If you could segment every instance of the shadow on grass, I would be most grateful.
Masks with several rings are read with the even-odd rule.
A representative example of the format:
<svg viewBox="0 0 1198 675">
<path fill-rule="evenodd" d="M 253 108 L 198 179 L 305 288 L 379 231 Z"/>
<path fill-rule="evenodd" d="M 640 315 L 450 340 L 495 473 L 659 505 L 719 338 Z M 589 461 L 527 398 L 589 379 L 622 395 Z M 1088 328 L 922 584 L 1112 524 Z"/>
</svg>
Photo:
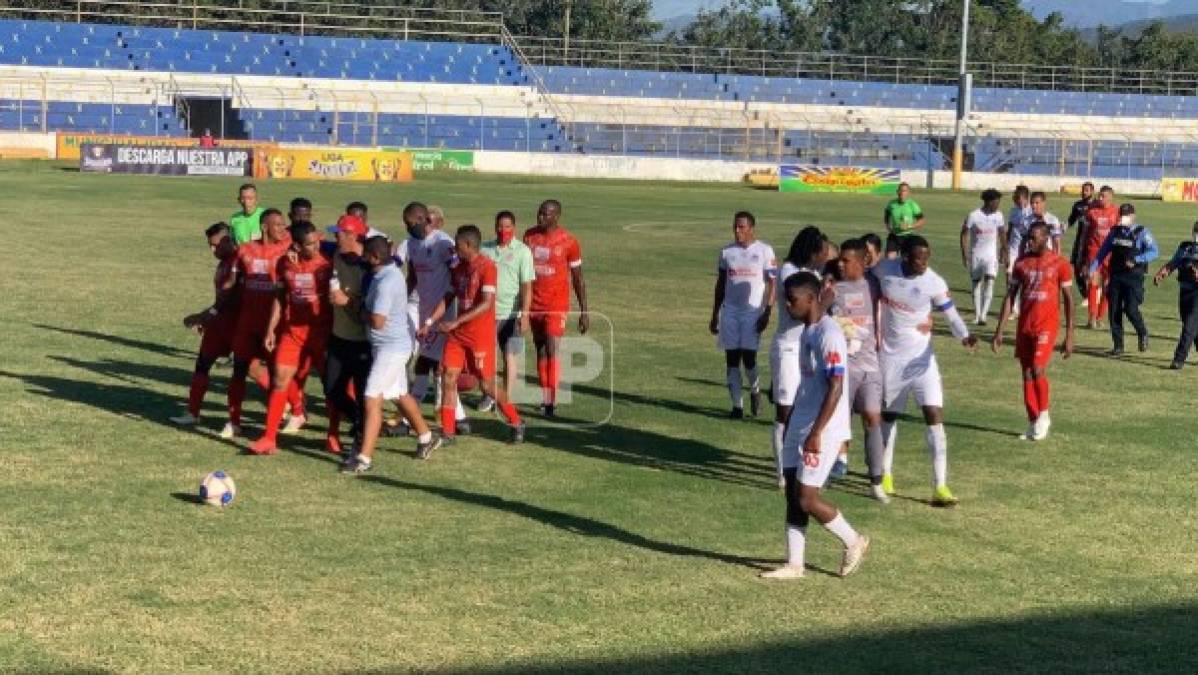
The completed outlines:
<svg viewBox="0 0 1198 675">
<path fill-rule="evenodd" d="M 177 348 L 152 342 L 94 331 L 58 326 L 34 323 L 35 328 L 106 342 L 124 347 L 131 348 L 167 356 L 193 359 L 196 355 L 195 351 L 182 350 Z"/>
<path fill-rule="evenodd" d="M 582 673 L 862 673 L 882 671 L 896 673 L 939 672 L 1083 672 L 1174 673 L 1198 671 L 1198 604 L 1171 604 L 1137 608 L 1109 609 L 1062 608 L 1056 611 L 1007 619 L 973 620 L 926 627 L 839 631 L 821 638 L 776 640 L 747 646 L 714 646 L 708 650 L 625 657 L 520 662 L 494 667 L 475 667 L 468 672 L 499 674 Z M 448 669 L 442 673 L 469 671 Z"/>
<path fill-rule="evenodd" d="M 704 558 L 723 563 L 763 570 L 780 561 L 773 559 L 760 559 L 709 551 L 688 546 L 657 541 L 615 526 L 588 517 L 575 515 L 493 495 L 446 487 L 410 482 L 379 475 L 362 475 L 358 480 L 381 486 L 424 493 L 453 501 L 505 512 L 544 524 L 576 535 L 606 539 L 619 543 L 669 555 Z"/>
<path fill-rule="evenodd" d="M 174 492 L 169 496 L 179 501 L 196 505 L 204 505 L 204 500 L 200 498 L 196 493 Z"/>
</svg>

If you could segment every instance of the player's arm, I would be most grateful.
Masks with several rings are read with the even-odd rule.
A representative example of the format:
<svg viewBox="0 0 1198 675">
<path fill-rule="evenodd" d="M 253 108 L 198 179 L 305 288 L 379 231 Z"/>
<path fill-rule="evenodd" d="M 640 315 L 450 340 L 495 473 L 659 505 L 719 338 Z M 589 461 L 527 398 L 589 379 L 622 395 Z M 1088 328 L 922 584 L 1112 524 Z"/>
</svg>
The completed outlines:
<svg viewBox="0 0 1198 675">
<path fill-rule="evenodd" d="M 520 305 L 519 328 L 521 335 L 530 332 L 531 307 L 532 299 L 532 285 L 535 280 L 535 270 L 530 250 L 526 248 L 521 250 L 519 274 L 520 292 L 519 301 Z"/>
<path fill-rule="evenodd" d="M 916 207 L 917 211 L 914 215 L 915 219 L 913 225 L 913 229 L 917 230 L 921 230 L 924 226 L 925 222 L 925 218 L 924 214 L 917 204 Z"/>
<path fill-rule="evenodd" d="M 994 336 L 991 343 L 992 349 L 997 354 L 1003 343 L 1003 337 L 1005 325 L 1013 310 L 1013 304 L 1016 297 L 1018 297 L 1021 283 L 1019 274 L 1017 272 L 1010 275 L 1007 292 L 1001 307 L 998 318 Z M 1069 321 L 1072 321 L 1072 316 L 1070 315 Z"/>
<path fill-rule="evenodd" d="M 969 226 L 969 221 L 968 217 L 963 222 L 960 234 L 960 245 L 962 264 L 968 269 L 969 265 L 968 252 Z"/>
<path fill-rule="evenodd" d="M 1140 239 L 1137 246 L 1141 250 L 1132 258 L 1136 264 L 1145 265 L 1155 260 L 1159 257 L 1159 248 L 1154 236 L 1147 228 L 1143 228 L 1140 235 Z"/>
<path fill-rule="evenodd" d="M 434 326 L 438 323 L 448 310 L 448 307 L 453 303 L 455 298 L 454 293 L 451 291 L 446 293 L 434 308 L 429 317 L 425 320 L 424 324 L 418 327 L 417 336 L 422 339 L 426 337 Z"/>
<path fill-rule="evenodd" d="M 1088 271 L 1091 276 L 1096 275 L 1099 269 L 1110 253 L 1113 247 L 1114 231 L 1112 229 L 1103 242 L 1090 266 Z"/>
<path fill-rule="evenodd" d="M 957 310 L 946 288 L 942 292 L 933 297 L 933 307 L 944 315 L 954 336 L 961 341 L 964 346 L 972 349 L 977 343 L 977 338 L 970 333 L 967 326 Z"/>
<path fill-rule="evenodd" d="M 1074 300 L 1071 292 L 1073 275 L 1071 267 L 1062 261 L 1061 269 L 1058 273 L 1058 278 L 1062 280 L 1059 291 L 1062 296 L 1066 320 L 1066 337 L 1061 349 L 1064 358 L 1068 358 L 1072 355 L 1074 348 L 1075 323 L 1074 314 Z"/>
<path fill-rule="evenodd" d="M 581 266 L 581 260 L 570 263 L 571 281 L 579 307 L 579 316 L 578 325 L 580 333 L 585 334 L 589 328 L 589 319 L 586 290 L 584 279 Z"/>
<path fill-rule="evenodd" d="M 263 341 L 263 346 L 268 353 L 273 352 L 276 345 L 276 332 L 282 313 L 282 302 L 281 297 L 277 296 L 272 302 L 268 326 Z"/>
<path fill-rule="evenodd" d="M 335 267 L 334 267 L 329 286 L 329 299 L 332 305 L 338 307 L 347 307 L 350 303 L 350 296 L 341 288 L 340 280 Z"/>
<path fill-rule="evenodd" d="M 768 326 L 773 308 L 777 279 L 777 267 L 772 267 L 764 271 L 763 310 L 756 323 L 755 329 L 758 334 L 763 333 Z"/>
<path fill-rule="evenodd" d="M 824 375 L 828 381 L 828 387 L 816 418 L 803 446 L 804 454 L 820 454 L 823 431 L 834 414 L 843 391 L 845 374 L 845 366 L 841 360 L 848 350 L 843 338 L 828 340 L 824 343 L 825 362 Z"/>
<path fill-rule="evenodd" d="M 1163 265 L 1156 273 L 1153 278 L 1154 285 L 1158 285 L 1175 271 L 1180 264 L 1183 251 L 1180 245 L 1170 260 Z"/>
<path fill-rule="evenodd" d="M 487 312 L 494 312 L 495 290 L 494 286 L 484 286 L 481 291 L 483 299 L 468 311 L 460 314 L 454 319 L 438 324 L 438 330 L 447 333 L 452 331 L 461 325 L 471 321 Z"/>
<path fill-rule="evenodd" d="M 714 335 L 718 334 L 719 330 L 719 317 L 720 309 L 724 301 L 725 293 L 725 287 L 727 280 L 727 271 L 721 267 L 718 272 L 714 293 L 712 313 L 709 325 L 710 332 Z"/>
</svg>

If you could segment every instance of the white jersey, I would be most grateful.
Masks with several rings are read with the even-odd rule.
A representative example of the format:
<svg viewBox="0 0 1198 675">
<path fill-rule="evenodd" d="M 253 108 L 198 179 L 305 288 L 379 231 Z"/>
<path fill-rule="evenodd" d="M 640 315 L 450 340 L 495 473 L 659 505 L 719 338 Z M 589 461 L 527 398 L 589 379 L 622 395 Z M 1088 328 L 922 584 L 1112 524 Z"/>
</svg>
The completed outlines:
<svg viewBox="0 0 1198 675">
<path fill-rule="evenodd" d="M 774 344 L 788 343 L 797 344 L 803 332 L 803 325 L 801 321 L 791 318 L 786 308 L 784 281 L 798 272 L 809 272 L 822 279 L 822 273 L 805 267 L 799 267 L 789 262 L 784 262 L 778 274 L 775 292 L 776 298 L 775 304 L 778 316 L 775 334 L 773 340 Z"/>
<path fill-rule="evenodd" d="M 1066 228 L 1059 219 L 1052 213 L 1046 212 L 1042 217 L 1038 218 L 1033 215 L 1029 223 L 1039 220 L 1043 220 L 1049 227 L 1049 249 L 1055 251 L 1059 252 L 1054 246 L 1054 241 L 1060 238 L 1064 235 Z"/>
<path fill-rule="evenodd" d="M 422 320 L 451 291 L 451 266 L 456 257 L 455 243 L 452 237 L 440 230 L 434 230 L 424 239 L 407 238 L 401 243 L 395 256 L 409 266 L 417 279 L 412 293 L 419 302 Z"/>
<path fill-rule="evenodd" d="M 943 278 L 930 269 L 918 276 L 908 278 L 904 276 L 901 261 L 897 259 L 888 259 L 880 262 L 873 270 L 881 286 L 882 360 L 889 358 L 912 359 L 930 350 L 933 320 L 931 315 L 932 309 L 947 310 L 953 306 L 948 287 Z"/>
<path fill-rule="evenodd" d="M 734 312 L 748 312 L 762 309 L 764 305 L 766 279 L 776 277 L 777 265 L 773 249 L 763 241 L 755 241 L 747 246 L 741 246 L 734 242 L 722 248 L 718 258 L 718 269 L 726 273 L 725 289 L 722 310 Z"/>
<path fill-rule="evenodd" d="M 1001 212 L 986 214 L 980 207 L 969 214 L 963 228 L 970 236 L 970 247 L 971 255 L 974 260 L 984 260 L 997 259 L 998 253 L 999 233 L 1005 224 Z"/>
<path fill-rule="evenodd" d="M 818 323 L 806 327 L 803 333 L 799 357 L 801 378 L 788 426 L 787 435 L 800 442 L 806 438 L 818 417 L 829 388 L 830 379 L 834 377 L 846 378 L 847 345 L 845 337 L 837 320 L 825 314 Z M 821 434 L 821 445 L 837 445 L 851 438 L 851 419 L 848 395 L 849 389 L 846 379 L 834 412 Z"/>
<path fill-rule="evenodd" d="M 1018 257 L 1022 250 L 1022 244 L 1033 216 L 1030 205 L 1024 207 L 1012 206 L 1007 219 L 1008 230 L 1007 235 L 1008 250 L 1012 261 Z"/>
</svg>

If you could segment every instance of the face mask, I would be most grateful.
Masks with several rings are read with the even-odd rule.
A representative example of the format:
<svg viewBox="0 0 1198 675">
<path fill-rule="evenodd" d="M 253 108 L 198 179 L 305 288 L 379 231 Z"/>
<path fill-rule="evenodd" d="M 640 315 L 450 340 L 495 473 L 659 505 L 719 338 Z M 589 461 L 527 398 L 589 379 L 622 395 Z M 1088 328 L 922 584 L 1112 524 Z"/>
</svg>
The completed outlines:
<svg viewBox="0 0 1198 675">
<path fill-rule="evenodd" d="M 412 238 L 419 239 L 423 239 L 423 226 L 416 224 L 412 225 L 407 225 L 406 228 L 407 231 Z"/>
<path fill-rule="evenodd" d="M 1132 225 L 1132 218 L 1129 216 L 1122 216 L 1120 219 L 1120 224 L 1124 226 L 1128 226 Z"/>
<path fill-rule="evenodd" d="M 511 243 L 514 238 L 514 229 L 503 229 L 498 231 L 497 237 L 499 244 L 505 246 Z"/>
</svg>

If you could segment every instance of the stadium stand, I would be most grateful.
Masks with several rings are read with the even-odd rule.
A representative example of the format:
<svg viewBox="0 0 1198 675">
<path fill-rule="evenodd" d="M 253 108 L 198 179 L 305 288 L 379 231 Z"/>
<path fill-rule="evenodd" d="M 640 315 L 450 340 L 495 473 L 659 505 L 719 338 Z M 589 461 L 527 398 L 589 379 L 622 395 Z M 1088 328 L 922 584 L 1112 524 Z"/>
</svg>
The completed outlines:
<svg viewBox="0 0 1198 675">
<path fill-rule="evenodd" d="M 300 35 L 6 19 L 0 21 L 0 130 L 81 131 L 178 136 L 197 135 L 206 124 L 230 138 L 299 143 L 640 155 L 929 169 L 946 167 L 957 89 L 944 84 L 544 65 L 522 61 L 519 48 L 500 39 L 479 41 Z M 1198 169 L 1198 97 L 1177 95 L 1043 90 L 1034 88 L 980 87 L 973 94 L 966 168 L 979 171 L 1157 179 L 1172 169 Z M 214 101 L 223 112 L 201 123 L 196 112 Z"/>
</svg>

